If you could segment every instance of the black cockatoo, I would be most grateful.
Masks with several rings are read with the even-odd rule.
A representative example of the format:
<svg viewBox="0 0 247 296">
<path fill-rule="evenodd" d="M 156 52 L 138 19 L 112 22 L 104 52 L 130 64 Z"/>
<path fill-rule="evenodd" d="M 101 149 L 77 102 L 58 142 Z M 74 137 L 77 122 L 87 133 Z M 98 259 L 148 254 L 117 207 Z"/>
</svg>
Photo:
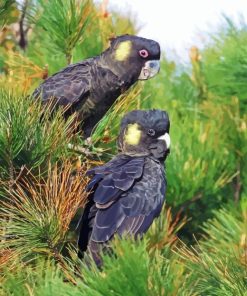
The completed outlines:
<svg viewBox="0 0 247 296">
<path fill-rule="evenodd" d="M 90 58 L 78 63 L 70 65 L 48 78 L 34 91 L 33 96 L 35 98 L 41 97 L 42 102 L 46 103 L 53 97 L 57 105 L 71 106 L 65 115 L 66 116 L 76 112 L 78 120 L 82 123 L 80 129 L 83 131 L 84 137 L 89 137 L 93 128 L 105 114 L 119 96 L 129 88 L 138 80 L 146 80 L 156 75 L 159 70 L 160 48 L 159 44 L 155 41 L 131 35 L 123 35 L 112 40 L 110 47 L 98 56 Z"/>
<path fill-rule="evenodd" d="M 79 251 L 79 257 L 83 257 L 85 251 L 90 253 L 99 267 L 102 263 L 99 253 L 104 248 L 114 235 L 120 235 L 127 234 L 135 237 L 143 235 L 148 229 L 152 223 L 155 217 L 159 215 L 165 198 L 166 184 L 166 179 L 164 166 L 164 162 L 169 152 L 170 142 L 169 130 L 170 126 L 168 115 L 165 111 L 157 110 L 153 110 L 145 111 L 137 110 L 129 113 L 123 118 L 118 139 L 118 145 L 119 153 L 110 161 L 104 165 L 89 170 L 87 175 L 92 176 L 87 188 L 90 192 L 89 199 L 81 219 L 81 226 L 78 243 Z"/>
</svg>

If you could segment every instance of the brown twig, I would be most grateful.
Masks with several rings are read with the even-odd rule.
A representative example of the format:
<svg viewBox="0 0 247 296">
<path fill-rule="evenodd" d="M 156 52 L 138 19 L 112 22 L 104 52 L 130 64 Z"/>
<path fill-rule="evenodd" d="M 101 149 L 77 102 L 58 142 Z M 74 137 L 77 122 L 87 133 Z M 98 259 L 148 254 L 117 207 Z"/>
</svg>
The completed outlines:
<svg viewBox="0 0 247 296">
<path fill-rule="evenodd" d="M 69 51 L 66 53 L 66 57 L 67 65 L 70 65 L 72 61 L 72 56 L 71 51 Z"/>
<path fill-rule="evenodd" d="M 73 284 L 75 285 L 76 283 L 75 279 L 71 276 L 61 254 L 59 252 L 57 248 L 58 247 L 53 246 L 52 242 L 49 239 L 47 242 L 50 249 L 53 257 L 55 261 L 59 264 L 68 280 L 69 281 Z"/>
<path fill-rule="evenodd" d="M 201 199 L 203 196 L 201 192 L 199 192 L 199 193 L 194 196 L 194 197 L 189 200 L 188 200 L 181 205 L 179 206 L 178 215 L 182 215 L 180 214 L 182 213 L 193 203 Z"/>
<path fill-rule="evenodd" d="M 240 161 L 238 161 L 237 165 L 237 169 L 238 173 L 235 178 L 234 187 L 234 199 L 235 203 L 238 203 L 240 196 L 241 188 L 242 186 L 240 172 L 241 168 L 240 165 Z"/>
<path fill-rule="evenodd" d="M 28 0 L 25 0 L 24 2 L 22 11 L 21 16 L 19 23 L 20 36 L 19 45 L 24 51 L 27 45 L 27 41 L 26 36 L 28 32 L 28 29 L 25 30 L 24 27 L 24 20 L 25 18 L 28 5 Z"/>
</svg>

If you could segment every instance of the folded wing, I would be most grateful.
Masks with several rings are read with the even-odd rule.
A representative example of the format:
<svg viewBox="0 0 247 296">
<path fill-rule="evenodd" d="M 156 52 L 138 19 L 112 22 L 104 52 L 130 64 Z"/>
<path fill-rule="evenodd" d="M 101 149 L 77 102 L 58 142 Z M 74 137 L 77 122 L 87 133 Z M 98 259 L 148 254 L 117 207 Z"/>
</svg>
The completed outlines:
<svg viewBox="0 0 247 296">
<path fill-rule="evenodd" d="M 58 104 L 64 106 L 76 103 L 84 97 L 89 91 L 91 86 L 90 85 L 90 58 L 89 60 L 68 66 L 59 72 L 53 75 L 48 78 L 34 91 L 33 96 L 35 98 L 40 96 L 43 102 L 47 101 L 51 98 L 55 98 Z"/>
<path fill-rule="evenodd" d="M 92 190 L 91 198 L 94 203 L 94 219 L 91 231 L 90 240 L 96 243 L 104 243 L 111 239 L 115 233 L 120 235 L 127 234 L 136 236 L 141 235 L 147 230 L 156 216 L 158 216 L 163 205 L 166 186 L 164 171 L 160 164 L 152 160 L 143 158 L 131 158 L 123 155 L 121 158 L 117 158 L 101 167 L 95 168 L 88 172 L 94 175 L 87 189 Z"/>
</svg>

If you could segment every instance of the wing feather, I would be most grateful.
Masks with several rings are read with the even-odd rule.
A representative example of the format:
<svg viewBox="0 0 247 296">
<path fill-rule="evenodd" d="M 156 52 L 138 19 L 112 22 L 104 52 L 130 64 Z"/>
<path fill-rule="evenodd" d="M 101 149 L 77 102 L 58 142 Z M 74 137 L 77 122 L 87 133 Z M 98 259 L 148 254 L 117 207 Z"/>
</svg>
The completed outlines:
<svg viewBox="0 0 247 296">
<path fill-rule="evenodd" d="M 94 168 L 88 172 L 92 177 L 90 188 L 92 192 L 90 195 L 94 205 L 94 215 L 93 226 L 91 230 L 89 242 L 89 249 L 92 244 L 97 244 L 106 243 L 116 234 L 121 236 L 125 234 L 136 237 L 145 233 L 152 223 L 154 218 L 158 216 L 164 203 L 166 184 L 164 170 L 163 166 L 155 161 L 147 157 L 133 158 L 129 156 L 120 156 L 103 166 Z"/>
<path fill-rule="evenodd" d="M 63 69 L 57 73 L 49 77 L 34 91 L 33 96 L 34 98 L 41 96 L 42 101 L 45 102 L 52 98 L 56 98 L 58 104 L 61 105 L 73 104 L 79 101 L 85 94 L 89 92 L 90 88 L 90 79 L 91 81 L 90 71 L 92 59 L 89 59 L 82 62 L 71 65 Z"/>
<path fill-rule="evenodd" d="M 115 180 L 112 179 L 112 174 L 107 175 L 111 177 L 108 190 L 99 185 L 94 195 L 94 201 L 100 199 L 102 203 L 111 200 L 108 207 L 101 208 L 99 207 L 95 218 L 95 222 L 91 238 L 94 241 L 100 243 L 107 242 L 115 234 L 121 235 L 126 234 L 137 236 L 137 235 L 141 235 L 147 231 L 155 217 L 159 215 L 164 201 L 166 186 L 165 180 L 161 165 L 151 161 L 151 163 L 145 163 L 142 170 L 141 178 L 136 178 L 130 188 L 125 191 L 116 187 Z M 124 171 L 126 174 L 126 167 L 130 168 L 129 172 L 134 172 L 129 161 L 124 167 Z M 135 176 L 141 176 L 139 171 L 135 166 Z M 96 197 L 95 195 L 98 190 L 98 194 Z M 128 186 L 126 184 L 125 190 Z"/>
<path fill-rule="evenodd" d="M 89 190 L 95 188 L 94 194 L 93 196 L 94 202 L 100 205 L 103 205 L 115 200 L 125 191 L 129 190 L 133 186 L 134 182 L 142 176 L 144 163 L 144 158 L 137 158 L 139 159 L 124 156 L 120 156 L 120 158 L 117 158 L 103 166 L 94 168 L 87 173 L 93 175 L 92 179 L 89 184 L 87 188 Z"/>
</svg>

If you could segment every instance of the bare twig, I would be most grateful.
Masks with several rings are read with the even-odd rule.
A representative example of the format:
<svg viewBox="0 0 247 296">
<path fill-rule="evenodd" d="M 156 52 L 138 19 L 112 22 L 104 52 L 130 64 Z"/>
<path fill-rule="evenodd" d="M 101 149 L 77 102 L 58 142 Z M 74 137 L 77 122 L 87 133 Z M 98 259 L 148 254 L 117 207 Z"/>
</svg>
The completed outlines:
<svg viewBox="0 0 247 296">
<path fill-rule="evenodd" d="M 199 192 L 199 193 L 194 196 L 194 197 L 189 200 L 185 202 L 181 205 L 179 206 L 178 215 L 182 215 L 180 214 L 182 213 L 193 203 L 201 199 L 203 196 L 201 192 Z"/>
<path fill-rule="evenodd" d="M 237 166 L 237 170 L 238 174 L 236 176 L 234 182 L 235 180 L 234 185 L 234 199 L 235 203 L 238 203 L 240 197 L 240 193 L 242 185 L 241 180 L 240 172 L 241 168 L 240 165 L 240 161 L 238 161 Z"/>
<path fill-rule="evenodd" d="M 21 16 L 19 23 L 20 35 L 19 45 L 24 51 L 27 45 L 27 41 L 26 36 L 28 32 L 27 28 L 25 31 L 24 26 L 24 20 L 26 15 L 28 4 L 28 0 L 25 0 L 23 4 L 23 6 Z"/>
</svg>

